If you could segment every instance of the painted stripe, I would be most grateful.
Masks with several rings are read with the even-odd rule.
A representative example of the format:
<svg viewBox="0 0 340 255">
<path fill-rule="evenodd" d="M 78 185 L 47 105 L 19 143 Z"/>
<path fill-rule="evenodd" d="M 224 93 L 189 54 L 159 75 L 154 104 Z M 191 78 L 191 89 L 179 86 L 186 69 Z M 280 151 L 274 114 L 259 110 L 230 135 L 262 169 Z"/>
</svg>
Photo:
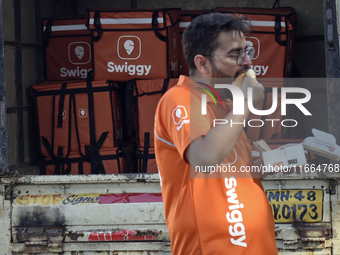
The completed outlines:
<svg viewBox="0 0 340 255">
<path fill-rule="evenodd" d="M 275 25 L 275 21 L 251 21 L 252 26 L 267 27 L 274 27 Z M 281 27 L 285 27 L 285 22 L 281 22 Z"/>
<path fill-rule="evenodd" d="M 159 202 L 163 202 L 161 193 L 122 193 L 118 194 L 101 194 L 99 197 L 99 204 L 104 204 L 123 203 L 144 203 Z"/>
<path fill-rule="evenodd" d="M 156 134 L 157 139 L 158 139 L 163 142 L 173 147 L 177 147 L 175 145 L 160 137 L 159 137 L 157 133 Z"/>
<path fill-rule="evenodd" d="M 83 30 L 87 30 L 87 28 L 85 24 L 83 26 L 83 24 L 81 25 L 68 25 L 52 26 L 51 28 L 52 32 L 63 31 L 68 31 Z M 44 32 L 46 29 L 46 25 L 44 28 Z"/>
<path fill-rule="evenodd" d="M 188 27 L 189 26 L 191 22 L 180 22 L 179 25 L 179 27 L 184 28 L 184 27 Z"/>
<path fill-rule="evenodd" d="M 139 241 L 146 240 L 157 240 L 160 233 L 156 230 L 139 231 L 137 230 L 118 230 L 113 232 L 109 231 L 95 231 L 91 232 L 88 238 L 88 241 L 93 241 L 91 242 L 98 241 L 132 241 L 141 240 Z"/>
<path fill-rule="evenodd" d="M 150 18 L 140 18 L 122 19 L 118 19 L 106 18 L 108 19 L 101 18 L 100 21 L 101 24 L 150 24 L 152 23 L 152 19 Z M 157 18 L 158 23 L 163 23 L 163 18 Z M 90 24 L 93 25 L 94 23 L 94 19 L 90 19 Z"/>
<path fill-rule="evenodd" d="M 275 25 L 275 21 L 250 21 L 252 25 L 252 26 L 265 27 L 274 27 Z M 179 27 L 184 28 L 188 27 L 191 22 L 180 22 L 179 25 Z M 285 27 L 285 22 L 281 22 L 281 27 Z"/>
</svg>

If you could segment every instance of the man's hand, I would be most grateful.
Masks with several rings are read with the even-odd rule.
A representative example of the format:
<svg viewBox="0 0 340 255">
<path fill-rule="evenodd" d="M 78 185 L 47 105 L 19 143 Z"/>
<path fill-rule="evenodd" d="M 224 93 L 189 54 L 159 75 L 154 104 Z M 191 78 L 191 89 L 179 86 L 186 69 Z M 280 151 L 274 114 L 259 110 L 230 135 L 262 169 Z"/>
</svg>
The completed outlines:
<svg viewBox="0 0 340 255">
<path fill-rule="evenodd" d="M 248 99 L 248 92 L 248 88 L 252 88 L 252 94 L 249 95 L 250 98 L 249 99 L 250 101 L 252 98 L 253 107 L 255 108 L 261 103 L 264 98 L 264 89 L 263 85 L 257 82 L 256 78 L 251 78 L 249 74 L 247 73 L 243 79 L 243 81 L 241 89 L 244 95 L 245 99 Z"/>
</svg>

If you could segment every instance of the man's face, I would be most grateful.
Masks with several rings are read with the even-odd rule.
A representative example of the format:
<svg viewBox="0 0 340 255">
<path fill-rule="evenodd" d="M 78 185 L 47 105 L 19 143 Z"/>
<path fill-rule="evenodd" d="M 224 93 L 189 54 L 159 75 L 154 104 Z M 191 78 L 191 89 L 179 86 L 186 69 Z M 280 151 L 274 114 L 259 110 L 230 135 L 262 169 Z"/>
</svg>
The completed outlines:
<svg viewBox="0 0 340 255">
<path fill-rule="evenodd" d="M 246 41 L 243 34 L 235 31 L 229 33 L 221 32 L 217 39 L 219 47 L 213 52 L 211 60 L 212 78 L 236 78 L 241 74 L 247 71 L 252 63 L 248 55 L 246 57 L 241 65 L 237 65 L 237 59 L 236 55 L 242 50 L 246 49 L 247 47 Z"/>
</svg>

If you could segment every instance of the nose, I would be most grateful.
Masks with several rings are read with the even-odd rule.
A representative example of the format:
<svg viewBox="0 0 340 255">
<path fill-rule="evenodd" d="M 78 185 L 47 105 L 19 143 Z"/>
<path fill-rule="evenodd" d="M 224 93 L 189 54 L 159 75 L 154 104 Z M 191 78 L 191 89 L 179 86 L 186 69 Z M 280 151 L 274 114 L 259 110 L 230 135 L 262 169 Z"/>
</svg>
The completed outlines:
<svg viewBox="0 0 340 255">
<path fill-rule="evenodd" d="M 250 55 L 246 54 L 245 58 L 241 65 L 242 66 L 248 66 L 252 65 L 252 61 L 249 56 Z"/>
</svg>

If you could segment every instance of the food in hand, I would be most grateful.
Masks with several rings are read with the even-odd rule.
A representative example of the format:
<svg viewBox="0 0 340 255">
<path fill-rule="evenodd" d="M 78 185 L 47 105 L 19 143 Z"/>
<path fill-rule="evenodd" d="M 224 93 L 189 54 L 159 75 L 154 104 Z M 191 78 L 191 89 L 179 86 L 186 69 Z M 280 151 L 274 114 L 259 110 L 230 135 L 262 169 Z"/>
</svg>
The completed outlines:
<svg viewBox="0 0 340 255">
<path fill-rule="evenodd" d="M 245 72 L 238 76 L 232 84 L 240 88 L 242 87 L 243 79 L 247 73 L 249 75 L 251 79 L 251 83 L 254 85 L 256 85 L 258 83 L 256 79 L 256 75 L 254 71 L 251 69 L 250 69 L 246 72 Z"/>
</svg>

